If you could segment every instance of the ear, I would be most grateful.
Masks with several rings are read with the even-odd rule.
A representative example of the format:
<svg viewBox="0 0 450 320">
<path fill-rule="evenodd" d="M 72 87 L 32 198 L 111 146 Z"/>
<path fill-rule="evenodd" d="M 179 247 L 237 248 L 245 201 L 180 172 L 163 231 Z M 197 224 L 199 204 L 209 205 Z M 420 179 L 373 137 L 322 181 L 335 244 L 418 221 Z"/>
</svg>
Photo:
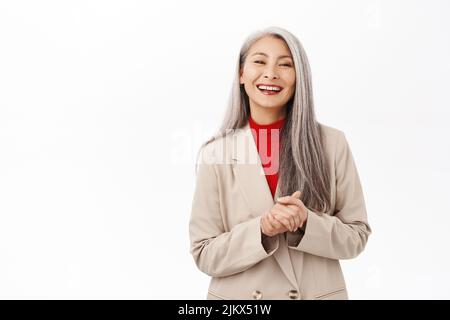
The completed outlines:
<svg viewBox="0 0 450 320">
<path fill-rule="evenodd" d="M 240 81 L 239 79 L 241 85 L 242 84 L 244 83 L 242 75 L 242 68 L 239 73 L 240 73 Z"/>
</svg>

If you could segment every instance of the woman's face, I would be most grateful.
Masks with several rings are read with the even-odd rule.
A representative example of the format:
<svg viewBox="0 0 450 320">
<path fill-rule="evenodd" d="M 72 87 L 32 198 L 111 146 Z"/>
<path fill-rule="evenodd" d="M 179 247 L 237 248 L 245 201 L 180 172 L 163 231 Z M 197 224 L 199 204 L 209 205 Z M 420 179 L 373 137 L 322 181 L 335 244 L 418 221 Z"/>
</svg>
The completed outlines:
<svg viewBox="0 0 450 320">
<path fill-rule="evenodd" d="M 288 47 L 283 40 L 268 36 L 266 36 L 255 42 L 250 48 L 243 67 L 240 71 L 240 83 L 244 84 L 245 90 L 248 95 L 251 109 L 258 108 L 273 108 L 281 110 L 293 95 L 295 90 L 296 75 L 293 60 Z M 259 88 L 261 84 L 277 86 L 282 91 L 270 91 Z"/>
</svg>

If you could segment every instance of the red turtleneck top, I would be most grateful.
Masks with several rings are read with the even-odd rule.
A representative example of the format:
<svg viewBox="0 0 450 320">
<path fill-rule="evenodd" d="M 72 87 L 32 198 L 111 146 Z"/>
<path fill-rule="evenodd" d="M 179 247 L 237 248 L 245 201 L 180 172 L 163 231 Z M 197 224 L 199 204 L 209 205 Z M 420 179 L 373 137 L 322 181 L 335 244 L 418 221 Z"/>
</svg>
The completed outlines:
<svg viewBox="0 0 450 320">
<path fill-rule="evenodd" d="M 281 131 L 285 122 L 284 118 L 269 124 L 264 125 L 256 123 L 250 115 L 249 119 L 249 123 L 258 151 L 265 173 L 266 179 L 273 197 L 274 197 L 277 185 L 279 165 L 280 163 L 279 153 L 281 141 Z"/>
</svg>

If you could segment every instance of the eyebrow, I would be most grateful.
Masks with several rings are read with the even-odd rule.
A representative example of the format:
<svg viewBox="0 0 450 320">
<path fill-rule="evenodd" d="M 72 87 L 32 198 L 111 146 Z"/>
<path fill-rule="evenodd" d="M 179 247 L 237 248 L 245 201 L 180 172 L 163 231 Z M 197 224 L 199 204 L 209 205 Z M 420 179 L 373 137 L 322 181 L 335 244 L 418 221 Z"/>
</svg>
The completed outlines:
<svg viewBox="0 0 450 320">
<path fill-rule="evenodd" d="M 262 55 L 266 57 L 268 57 L 268 55 L 266 53 L 262 52 L 254 52 L 256 53 L 252 54 L 252 56 L 257 55 Z M 286 58 L 291 58 L 292 60 L 292 56 L 288 55 L 282 55 L 277 58 L 279 59 L 284 58 L 288 57 Z"/>
</svg>

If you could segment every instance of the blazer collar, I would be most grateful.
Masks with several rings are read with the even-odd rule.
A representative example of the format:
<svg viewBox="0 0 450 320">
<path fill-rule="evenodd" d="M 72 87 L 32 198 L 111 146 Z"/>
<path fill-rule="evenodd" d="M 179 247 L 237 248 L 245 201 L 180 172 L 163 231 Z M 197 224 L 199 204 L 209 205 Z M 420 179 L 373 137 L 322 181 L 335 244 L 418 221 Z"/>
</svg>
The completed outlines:
<svg viewBox="0 0 450 320">
<path fill-rule="evenodd" d="M 254 209 L 260 209 L 261 207 L 274 206 L 274 201 L 266 179 L 265 174 L 248 120 L 246 125 L 240 129 L 236 129 L 232 138 L 231 147 L 231 155 L 233 163 L 233 168 L 240 178 L 239 181 L 243 188 L 243 192 L 252 203 L 248 204 Z"/>
<path fill-rule="evenodd" d="M 231 156 L 235 177 L 241 188 L 241 191 L 246 201 L 248 206 L 252 210 L 251 216 L 255 217 L 261 215 L 268 210 L 272 208 L 275 203 L 266 179 L 265 174 L 254 139 L 248 120 L 244 127 L 235 130 L 232 136 L 231 149 Z M 286 276 L 294 287 L 298 289 L 297 283 L 286 241 L 285 234 L 279 234 L 279 248 L 275 251 L 274 256 Z M 279 197 L 279 185 L 277 185 L 275 198 Z"/>
<path fill-rule="evenodd" d="M 239 129 L 236 129 L 233 135 L 231 145 L 231 157 L 235 173 L 240 177 L 239 182 L 243 188 L 242 191 L 247 198 L 247 200 L 251 200 L 249 204 L 251 208 L 257 211 L 263 207 L 272 207 L 275 203 L 274 198 L 276 199 L 280 195 L 279 185 L 277 184 L 275 195 L 273 198 L 267 182 L 265 174 L 254 138 L 248 120 L 246 125 Z"/>
</svg>

